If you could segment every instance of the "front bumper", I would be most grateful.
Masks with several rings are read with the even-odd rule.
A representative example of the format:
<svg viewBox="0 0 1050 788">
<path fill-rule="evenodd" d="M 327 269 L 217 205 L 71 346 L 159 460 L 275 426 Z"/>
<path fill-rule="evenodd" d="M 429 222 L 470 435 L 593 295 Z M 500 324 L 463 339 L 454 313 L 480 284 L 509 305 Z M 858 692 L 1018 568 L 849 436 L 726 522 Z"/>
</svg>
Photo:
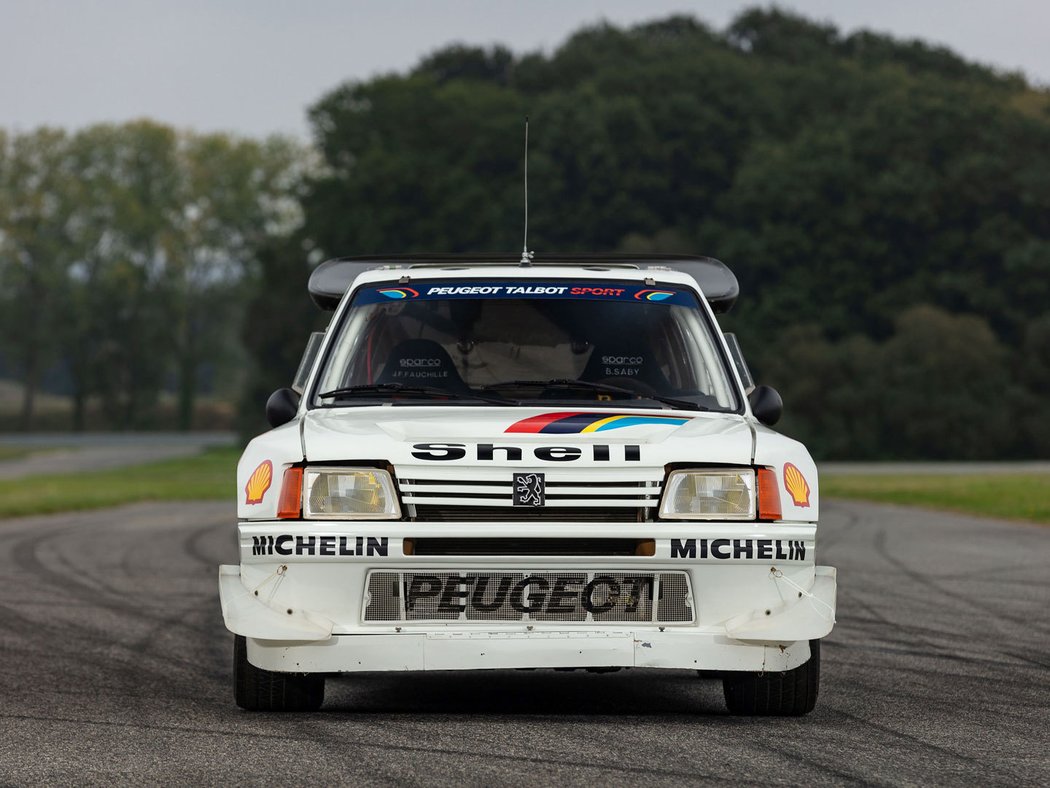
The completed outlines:
<svg viewBox="0 0 1050 788">
<path fill-rule="evenodd" d="M 508 525 L 387 523 L 250 523 L 240 524 L 241 566 L 220 566 L 220 599 L 227 628 L 248 638 L 248 660 L 257 667 L 278 671 L 331 673 L 361 671 L 579 667 L 644 667 L 713 670 L 786 671 L 809 659 L 808 641 L 829 634 L 835 622 L 836 570 L 813 565 L 816 524 L 725 523 L 694 526 L 668 523 L 602 525 L 601 537 L 640 537 L 655 539 L 656 548 L 652 556 L 408 556 L 402 540 L 424 527 L 428 536 L 483 538 L 508 534 Z M 685 623 L 513 621 L 365 621 L 363 616 L 368 573 L 374 570 L 392 571 L 475 572 L 685 572 L 689 577 L 694 620 Z M 515 537 L 576 538 L 596 535 L 594 524 L 513 525 Z"/>
<path fill-rule="evenodd" d="M 407 632 L 383 635 L 336 635 L 326 640 L 307 643 L 248 638 L 248 659 L 253 665 L 272 671 L 316 673 L 537 668 L 631 667 L 733 671 L 785 671 L 802 664 L 810 658 L 809 640 L 776 643 L 740 641 L 719 634 L 676 631 L 588 631 L 484 632 Z"/>
</svg>

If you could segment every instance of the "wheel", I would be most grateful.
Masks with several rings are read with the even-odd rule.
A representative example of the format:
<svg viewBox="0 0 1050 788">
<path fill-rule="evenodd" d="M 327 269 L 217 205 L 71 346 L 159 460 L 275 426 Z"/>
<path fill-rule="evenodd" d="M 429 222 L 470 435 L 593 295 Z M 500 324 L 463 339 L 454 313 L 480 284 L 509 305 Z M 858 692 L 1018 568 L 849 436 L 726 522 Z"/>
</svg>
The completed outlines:
<svg viewBox="0 0 1050 788">
<path fill-rule="evenodd" d="M 246 637 L 236 635 L 234 647 L 234 692 L 237 706 L 252 711 L 284 711 L 295 712 L 316 711 L 323 704 L 325 680 L 324 675 L 275 672 L 257 668 L 247 661 Z"/>
<path fill-rule="evenodd" d="M 820 640 L 810 640 L 811 657 L 807 662 L 793 669 L 784 672 L 758 673 L 738 673 L 723 678 L 724 697 L 730 713 L 736 715 L 763 716 L 801 716 L 813 710 L 818 696 L 820 667 Z"/>
</svg>

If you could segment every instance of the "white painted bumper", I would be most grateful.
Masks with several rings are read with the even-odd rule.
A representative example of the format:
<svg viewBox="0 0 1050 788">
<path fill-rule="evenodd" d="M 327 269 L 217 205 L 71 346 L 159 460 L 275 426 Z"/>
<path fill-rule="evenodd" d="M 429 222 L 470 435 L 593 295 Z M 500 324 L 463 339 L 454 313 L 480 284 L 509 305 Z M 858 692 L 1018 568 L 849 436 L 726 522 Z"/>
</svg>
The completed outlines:
<svg viewBox="0 0 1050 788">
<path fill-rule="evenodd" d="M 758 671 L 784 671 L 804 663 L 809 657 L 809 640 L 783 643 L 747 642 L 708 632 L 604 630 L 594 631 L 479 632 L 406 632 L 391 634 L 334 636 L 322 642 L 301 643 L 248 639 L 248 660 L 256 666 L 273 671 L 323 673 L 370 671 L 415 671 L 531 668 L 642 667 L 647 668 Z"/>
<path fill-rule="evenodd" d="M 815 526 L 774 526 L 769 531 L 777 537 L 804 540 L 807 560 L 785 561 L 717 559 L 698 546 L 694 560 L 676 557 L 658 540 L 656 557 L 606 558 L 472 558 L 400 556 L 401 539 L 391 537 L 389 554 L 372 557 L 358 554 L 338 559 L 340 524 L 310 526 L 313 531 L 330 527 L 337 556 L 254 555 L 253 539 L 271 527 L 265 524 L 241 525 L 241 565 L 220 567 L 220 598 L 227 628 L 248 638 L 248 658 L 255 666 L 276 671 L 323 672 L 579 667 L 640 667 L 718 670 L 783 671 L 807 661 L 809 640 L 826 636 L 835 624 L 836 570 L 812 565 Z M 663 625 L 631 623 L 586 624 L 495 622 L 437 622 L 367 623 L 362 620 L 363 596 L 368 570 L 446 571 L 450 569 L 503 570 L 519 566 L 533 571 L 580 567 L 581 563 L 601 571 L 684 571 L 689 573 L 691 592 L 696 601 L 696 621 Z M 729 525 L 696 531 L 707 538 L 763 537 L 754 526 Z M 485 526 L 454 527 L 435 524 L 427 527 L 457 535 L 484 535 Z M 391 526 L 355 527 L 357 533 L 370 534 Z M 562 535 L 591 532 L 582 528 L 560 527 Z M 634 526 L 609 526 L 606 531 L 638 532 Z M 659 540 L 668 526 L 655 526 L 648 532 Z M 531 530 L 544 535 L 555 528 L 535 526 Z"/>
</svg>

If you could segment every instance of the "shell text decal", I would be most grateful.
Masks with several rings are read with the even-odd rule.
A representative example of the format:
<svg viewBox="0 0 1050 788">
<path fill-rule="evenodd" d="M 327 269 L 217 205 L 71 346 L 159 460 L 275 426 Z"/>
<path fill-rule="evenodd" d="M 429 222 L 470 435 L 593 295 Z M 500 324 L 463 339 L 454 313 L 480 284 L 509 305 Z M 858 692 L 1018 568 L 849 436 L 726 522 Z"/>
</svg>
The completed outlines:
<svg viewBox="0 0 1050 788">
<path fill-rule="evenodd" d="M 794 504 L 800 507 L 809 507 L 810 488 L 807 481 L 798 467 L 791 463 L 786 463 L 783 470 L 784 485 L 791 497 Z"/>
<path fill-rule="evenodd" d="M 261 503 L 266 492 L 271 486 L 273 475 L 273 466 L 271 460 L 265 460 L 255 469 L 249 478 L 245 487 L 246 499 L 245 504 L 257 504 Z"/>
<path fill-rule="evenodd" d="M 689 417 L 657 416 L 626 414 L 560 412 L 530 417 L 514 423 L 504 431 L 508 433 L 578 434 L 600 432 L 637 425 L 658 424 L 677 426 L 689 422 Z"/>
</svg>

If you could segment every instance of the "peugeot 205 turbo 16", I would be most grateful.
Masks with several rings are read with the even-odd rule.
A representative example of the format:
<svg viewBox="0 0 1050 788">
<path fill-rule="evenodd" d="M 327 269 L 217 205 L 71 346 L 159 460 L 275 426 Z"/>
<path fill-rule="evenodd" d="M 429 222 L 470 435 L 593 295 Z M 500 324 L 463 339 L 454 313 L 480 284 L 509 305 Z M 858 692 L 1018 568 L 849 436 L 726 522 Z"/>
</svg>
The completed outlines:
<svg viewBox="0 0 1050 788">
<path fill-rule="evenodd" d="M 249 443 L 238 465 L 239 564 L 220 567 L 220 602 L 226 625 L 235 635 L 235 698 L 240 707 L 257 710 L 312 710 L 322 705 L 326 678 L 349 672 L 543 668 L 607 670 L 621 668 L 683 669 L 722 679 L 727 707 L 735 714 L 805 715 L 817 701 L 821 639 L 833 629 L 836 598 L 836 571 L 814 561 L 819 505 L 816 468 L 804 446 L 769 429 L 780 416 L 781 399 L 772 388 L 753 384 L 734 336 L 721 333 L 715 315 L 732 307 L 739 287 L 725 265 L 706 257 L 537 257 L 533 259 L 448 257 L 350 258 L 325 262 L 312 274 L 309 291 L 320 307 L 335 310 L 326 331 L 312 336 L 294 385 L 274 393 L 266 405 L 272 429 Z"/>
</svg>

